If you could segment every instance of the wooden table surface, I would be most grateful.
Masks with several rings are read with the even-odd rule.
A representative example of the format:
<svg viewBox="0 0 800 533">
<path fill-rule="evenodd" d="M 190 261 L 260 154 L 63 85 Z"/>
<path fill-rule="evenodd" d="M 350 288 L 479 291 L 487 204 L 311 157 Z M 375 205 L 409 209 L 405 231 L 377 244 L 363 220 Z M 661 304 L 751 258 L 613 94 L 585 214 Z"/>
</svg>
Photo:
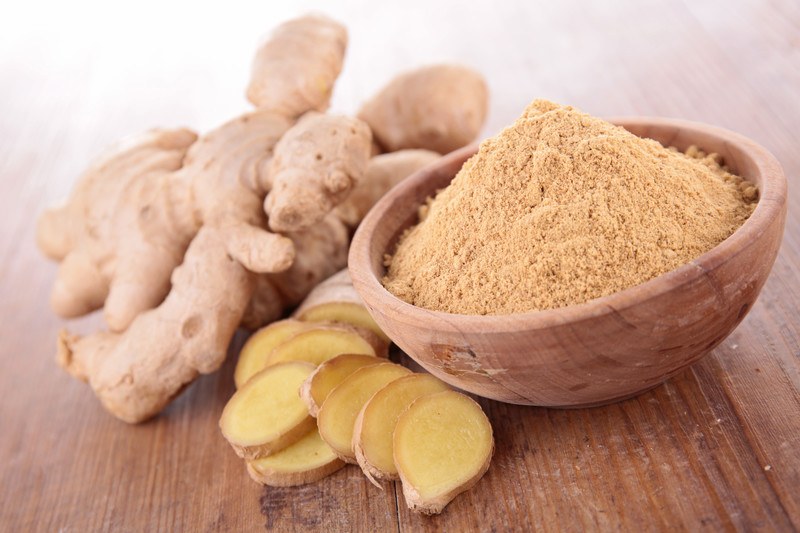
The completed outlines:
<svg viewBox="0 0 800 533">
<path fill-rule="evenodd" d="M 363 2 L 326 6 L 324 2 L 300 2 L 324 10 L 348 24 L 352 35 L 347 67 L 337 87 L 334 108 L 349 113 L 396 70 L 427 62 L 458 59 L 483 71 L 492 87 L 492 111 L 485 135 L 512 121 L 530 99 L 541 95 L 601 115 L 663 115 L 698 120 L 734 129 L 766 145 L 782 163 L 790 182 L 789 214 L 781 253 L 758 302 L 738 329 L 706 359 L 653 391 L 619 404 L 585 410 L 552 410 L 482 402 L 496 431 L 497 451 L 489 472 L 474 490 L 457 498 L 440 517 L 426 518 L 408 512 L 397 484 L 381 492 L 350 466 L 318 484 L 276 490 L 255 485 L 216 427 L 221 410 L 233 390 L 232 371 L 239 337 L 222 371 L 199 379 L 161 417 L 139 426 L 127 426 L 106 414 L 85 385 L 70 378 L 54 362 L 54 335 L 63 324 L 48 309 L 48 293 L 56 270 L 34 247 L 33 220 L 42 207 L 64 196 L 90 158 L 115 138 L 157 125 L 185 125 L 204 130 L 247 108 L 242 96 L 250 55 L 259 37 L 277 21 L 306 10 L 270 2 L 202 8 L 194 3 L 137 2 L 121 11 L 106 4 L 70 3 L 16 6 L 0 22 L 0 373 L 0 531 L 275 531 L 660 530 L 800 530 L 800 172 L 800 5 L 796 1 L 702 2 L 540 2 L 476 3 L 467 10 L 454 2 L 407 1 L 402 8 Z M 69 325 L 82 332 L 101 326 L 96 315 Z"/>
</svg>

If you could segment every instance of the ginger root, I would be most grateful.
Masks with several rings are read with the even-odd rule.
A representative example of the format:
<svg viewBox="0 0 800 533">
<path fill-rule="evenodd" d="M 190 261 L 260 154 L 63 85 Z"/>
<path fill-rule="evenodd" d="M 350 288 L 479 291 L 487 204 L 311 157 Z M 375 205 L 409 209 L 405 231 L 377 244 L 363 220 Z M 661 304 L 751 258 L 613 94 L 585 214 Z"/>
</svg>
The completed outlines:
<svg viewBox="0 0 800 533">
<path fill-rule="evenodd" d="M 255 272 L 288 269 L 270 275 L 268 284 L 277 309 L 283 309 L 345 263 L 348 240 L 347 232 L 342 223 L 332 214 L 306 231 L 280 236 L 266 232 L 262 205 L 264 174 L 252 170 L 265 169 L 276 141 L 288 126 L 288 122 L 269 113 L 257 111 L 231 121 L 197 141 L 187 153 L 185 164 L 178 172 L 191 175 L 190 189 L 184 189 L 198 230 L 185 253 L 182 265 L 173 272 L 171 292 L 158 307 L 138 315 L 127 330 L 118 334 L 101 333 L 82 339 L 65 334 L 60 344 L 59 361 L 73 374 L 88 381 L 103 404 L 111 413 L 128 422 L 138 422 L 156 414 L 188 383 L 199 374 L 215 371 L 224 360 L 229 342 L 242 318 L 256 284 Z"/>
<path fill-rule="evenodd" d="M 344 198 L 342 191 L 360 182 L 370 149 L 369 129 L 354 118 L 309 116 L 293 129 L 293 118 L 312 108 L 325 108 L 330 91 L 315 97 L 313 106 L 289 90 L 283 97 L 294 98 L 291 114 L 266 104 L 260 109 L 234 119 L 196 140 L 191 132 L 152 133 L 97 164 L 80 183 L 68 206 L 42 216 L 38 240 L 48 255 L 65 260 L 53 297 L 62 313 L 73 317 L 105 305 L 105 315 L 112 333 L 100 333 L 83 338 L 65 333 L 60 336 L 58 359 L 73 375 L 88 381 L 106 409 L 127 422 L 139 422 L 155 414 L 200 373 L 214 372 L 223 361 L 232 335 L 245 316 L 267 322 L 279 318 L 285 308 L 296 305 L 318 282 L 345 266 L 349 231 L 334 214 L 325 214 Z M 313 223 L 298 224 L 284 235 L 270 234 L 264 206 L 267 193 L 276 207 L 300 202 L 306 192 L 323 206 L 313 213 Z M 342 55 L 340 39 L 316 43 L 315 55 Z M 271 168 L 273 149 L 287 131 L 295 141 L 281 152 L 280 165 Z M 305 140 L 312 144 L 314 159 L 296 147 Z M 254 82 L 265 83 L 269 69 L 255 72 Z M 310 19 L 299 25 L 307 28 L 330 24 Z M 300 26 L 289 24 L 279 32 L 281 39 L 290 39 L 289 28 Z M 318 200 L 326 193 L 333 197 L 327 204 Z M 299 64 L 307 60 L 290 54 Z"/>
<path fill-rule="evenodd" d="M 355 118 L 309 112 L 283 136 L 276 146 L 267 175 L 270 191 L 264 202 L 264 208 L 269 218 L 269 226 L 274 231 L 288 232 L 302 230 L 318 222 L 336 206 L 344 200 L 350 192 L 362 179 L 370 157 L 371 133 L 367 125 Z"/>
<path fill-rule="evenodd" d="M 315 428 L 295 443 L 277 452 L 263 458 L 246 461 L 247 470 L 253 480 L 264 485 L 276 487 L 296 486 L 317 481 L 339 470 L 346 464 L 337 457 L 329 446 L 323 441 Z"/>
<path fill-rule="evenodd" d="M 285 22 L 276 28 L 265 43 L 260 47 L 253 61 L 251 79 L 246 96 L 256 107 L 273 111 L 285 116 L 295 118 L 310 110 L 323 112 L 327 109 L 334 84 L 341 70 L 348 40 L 347 31 L 342 25 L 327 17 L 316 15 L 308 15 Z"/>
<path fill-rule="evenodd" d="M 304 404 L 298 394 L 299 387 L 313 370 L 313 365 L 298 360 L 270 366 L 256 375 L 234 394 L 224 408 L 219 424 L 223 435 L 228 441 L 239 456 L 246 459 L 257 459 L 279 451 L 296 442 L 314 429 L 314 420 L 309 416 Z"/>
<path fill-rule="evenodd" d="M 374 156 L 370 160 L 361 183 L 356 187 L 343 203 L 336 207 L 335 212 L 340 219 L 351 228 L 355 228 L 361 221 L 376 202 L 392 188 L 410 175 L 441 157 L 438 153 L 429 150 L 415 149 L 409 149 Z"/>
<path fill-rule="evenodd" d="M 379 486 L 375 479 L 392 480 L 399 478 L 394 462 L 393 451 L 393 434 L 399 415 L 404 411 L 417 399 L 426 395 L 450 390 L 447 385 L 430 374 L 413 374 L 393 381 L 375 393 L 359 412 L 354 426 L 352 446 L 357 462 L 368 479 Z M 313 373 L 303 385 L 302 391 Z"/>
<path fill-rule="evenodd" d="M 331 391 L 355 371 L 361 368 L 385 362 L 386 361 L 369 355 L 359 354 L 341 354 L 321 364 L 306 380 L 300 388 L 300 395 L 308 408 L 309 414 L 316 419 L 321 406 Z"/>
<path fill-rule="evenodd" d="M 408 506 L 413 510 L 427 514 L 437 514 L 459 494 L 474 486 L 488 469 L 494 449 L 492 429 L 488 419 L 478 404 L 469 397 L 454 391 L 446 391 L 418 398 L 398 418 L 393 437 L 394 462 L 402 482 L 403 492 Z"/>
<path fill-rule="evenodd" d="M 65 318 L 80 316 L 105 306 L 105 318 L 112 330 L 118 331 L 126 328 L 137 314 L 157 304 L 169 290 L 169 276 L 179 263 L 194 232 L 193 221 L 187 221 L 186 206 L 181 193 L 187 185 L 173 173 L 182 167 L 186 153 L 197 137 L 192 131 L 180 130 L 155 130 L 127 140 L 112 148 L 95 162 L 79 180 L 68 202 L 62 206 L 46 210 L 39 218 L 37 229 L 37 243 L 46 256 L 61 262 L 51 296 L 51 305 L 56 313 Z"/>
<path fill-rule="evenodd" d="M 486 117 L 488 105 L 488 89 L 483 77 L 472 69 L 456 65 L 434 65 L 407 72 L 396 77 L 377 94 L 363 105 L 357 116 L 369 125 L 378 144 L 387 152 L 410 148 L 423 148 L 444 154 L 461 147 L 473 141 L 480 131 Z"/>
<path fill-rule="evenodd" d="M 357 415 L 363 406 L 373 394 L 389 383 L 411 373 L 407 368 L 391 363 L 382 363 L 361 368 L 355 371 L 331 391 L 320 408 L 317 417 L 317 422 L 320 434 L 325 441 L 334 451 L 339 458 L 348 463 L 356 463 L 356 458 L 352 448 L 352 440 L 354 427 Z"/>
</svg>

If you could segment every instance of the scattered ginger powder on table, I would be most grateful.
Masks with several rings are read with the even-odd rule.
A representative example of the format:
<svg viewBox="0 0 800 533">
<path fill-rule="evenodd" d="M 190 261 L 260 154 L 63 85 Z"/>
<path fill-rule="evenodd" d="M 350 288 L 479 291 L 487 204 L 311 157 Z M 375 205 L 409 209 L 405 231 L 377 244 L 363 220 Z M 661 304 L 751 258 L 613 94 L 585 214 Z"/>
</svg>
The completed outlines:
<svg viewBox="0 0 800 533">
<path fill-rule="evenodd" d="M 685 155 L 567 106 L 536 99 L 513 125 L 482 143 L 477 154 L 467 161 L 449 186 L 420 210 L 421 222 L 403 235 L 393 256 L 388 258 L 384 287 L 400 298 L 419 307 L 454 313 L 480 315 L 511 314 L 577 304 L 637 285 L 686 263 L 719 244 L 744 223 L 754 209 L 758 194 L 754 185 L 724 170 L 718 157 L 691 147 Z"/>
</svg>

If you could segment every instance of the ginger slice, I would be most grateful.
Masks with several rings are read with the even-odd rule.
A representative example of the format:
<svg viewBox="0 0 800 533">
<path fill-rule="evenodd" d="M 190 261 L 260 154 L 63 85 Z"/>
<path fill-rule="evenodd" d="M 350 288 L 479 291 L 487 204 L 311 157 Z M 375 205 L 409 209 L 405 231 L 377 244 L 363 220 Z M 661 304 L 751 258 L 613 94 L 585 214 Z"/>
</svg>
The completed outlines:
<svg viewBox="0 0 800 533">
<path fill-rule="evenodd" d="M 377 357 L 376 348 L 354 329 L 342 326 L 320 326 L 301 331 L 273 349 L 266 359 L 267 366 L 281 362 L 297 360 L 311 363 L 316 366 L 338 355 L 346 353 L 365 354 Z"/>
<path fill-rule="evenodd" d="M 390 342 L 388 337 L 380 328 L 364 306 L 356 303 L 340 301 L 342 302 L 330 302 L 316 306 L 303 312 L 301 315 L 297 315 L 298 319 L 306 322 L 319 323 L 339 323 L 348 324 L 371 332 L 380 338 L 384 342 Z"/>
<path fill-rule="evenodd" d="M 385 361 L 370 355 L 356 354 L 341 354 L 321 364 L 306 380 L 300 388 L 300 396 L 307 405 L 310 415 L 314 417 L 318 415 L 319 409 L 331 391 L 349 376 L 357 370 L 364 367 L 381 363 Z"/>
<path fill-rule="evenodd" d="M 375 480 L 393 480 L 399 477 L 394 463 L 393 450 L 393 433 L 399 416 L 417 399 L 423 396 L 449 390 L 447 385 L 430 374 L 413 374 L 393 381 L 375 393 L 360 411 L 354 426 L 352 445 L 355 456 L 365 475 L 376 485 L 380 486 Z"/>
<path fill-rule="evenodd" d="M 295 443 L 278 452 L 263 458 L 247 461 L 247 469 L 252 479 L 261 484 L 276 487 L 296 486 L 317 481 L 341 469 L 346 464 L 337 457 L 329 446 L 324 442 L 315 428 Z"/>
<path fill-rule="evenodd" d="M 327 322 L 348 324 L 358 328 L 371 331 L 387 344 L 391 341 L 377 324 L 367 310 L 362 300 L 354 288 L 348 270 L 344 269 L 324 281 L 312 290 L 292 316 L 300 320 L 310 322 L 327 323 Z"/>
<path fill-rule="evenodd" d="M 459 494 L 474 486 L 488 469 L 494 448 L 494 443 L 491 424 L 479 405 L 469 397 L 454 391 L 446 391 L 418 398 L 398 419 L 393 438 L 394 460 L 401 480 L 406 503 L 410 509 L 427 514 L 437 514 Z"/>
<path fill-rule="evenodd" d="M 319 410 L 317 417 L 317 422 L 320 434 L 325 441 L 330 445 L 339 458 L 348 463 L 357 463 L 351 444 L 355 422 L 359 412 L 363 406 L 372 396 L 376 392 L 389 383 L 411 373 L 409 369 L 393 363 L 383 363 L 358 369 L 335 388 L 327 397 Z"/>
<path fill-rule="evenodd" d="M 299 388 L 303 382 L 314 369 L 312 364 L 301 361 L 290 361 L 268 367 L 254 376 L 240 389 L 231 398 L 223 410 L 219 423 L 223 435 L 229 442 L 240 457 L 247 459 L 260 458 L 276 452 L 294 443 L 314 428 L 314 419 L 309 416 L 306 408 L 298 393 Z"/>
<path fill-rule="evenodd" d="M 273 323 L 252 334 L 240 351 L 239 358 L 234 373 L 234 379 L 237 389 L 241 387 L 252 377 L 266 367 L 266 359 L 273 349 L 294 335 L 307 328 L 307 324 L 291 319 L 285 319 Z"/>
</svg>

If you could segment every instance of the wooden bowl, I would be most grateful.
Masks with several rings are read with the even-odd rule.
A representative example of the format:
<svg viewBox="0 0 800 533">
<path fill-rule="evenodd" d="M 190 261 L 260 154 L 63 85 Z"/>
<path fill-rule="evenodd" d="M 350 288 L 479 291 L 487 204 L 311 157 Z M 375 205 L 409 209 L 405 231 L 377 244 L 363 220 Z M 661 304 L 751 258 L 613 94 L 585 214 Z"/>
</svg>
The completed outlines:
<svg viewBox="0 0 800 533">
<path fill-rule="evenodd" d="M 458 150 L 402 182 L 377 203 L 358 228 L 351 245 L 349 264 L 353 282 L 375 320 L 396 344 L 431 373 L 454 386 L 487 398 L 511 403 L 555 407 L 575 407 L 597 405 L 620 400 L 652 388 L 703 357 L 725 339 L 751 309 L 771 269 L 781 242 L 786 211 L 786 181 L 780 164 L 766 149 L 739 134 L 707 125 L 680 120 L 656 118 L 623 118 L 612 121 L 635 134 L 683 150 L 692 145 L 720 154 L 732 171 L 758 184 L 760 200 L 752 216 L 728 239 L 690 263 L 639 285 L 585 303 L 556 309 L 508 315 L 481 316 L 453 314 L 422 309 L 400 300 L 382 287 L 384 253 L 393 249 L 401 232 L 417 221 L 417 208 L 425 199 L 449 184 L 464 162 L 477 151 L 475 146 Z"/>
</svg>

